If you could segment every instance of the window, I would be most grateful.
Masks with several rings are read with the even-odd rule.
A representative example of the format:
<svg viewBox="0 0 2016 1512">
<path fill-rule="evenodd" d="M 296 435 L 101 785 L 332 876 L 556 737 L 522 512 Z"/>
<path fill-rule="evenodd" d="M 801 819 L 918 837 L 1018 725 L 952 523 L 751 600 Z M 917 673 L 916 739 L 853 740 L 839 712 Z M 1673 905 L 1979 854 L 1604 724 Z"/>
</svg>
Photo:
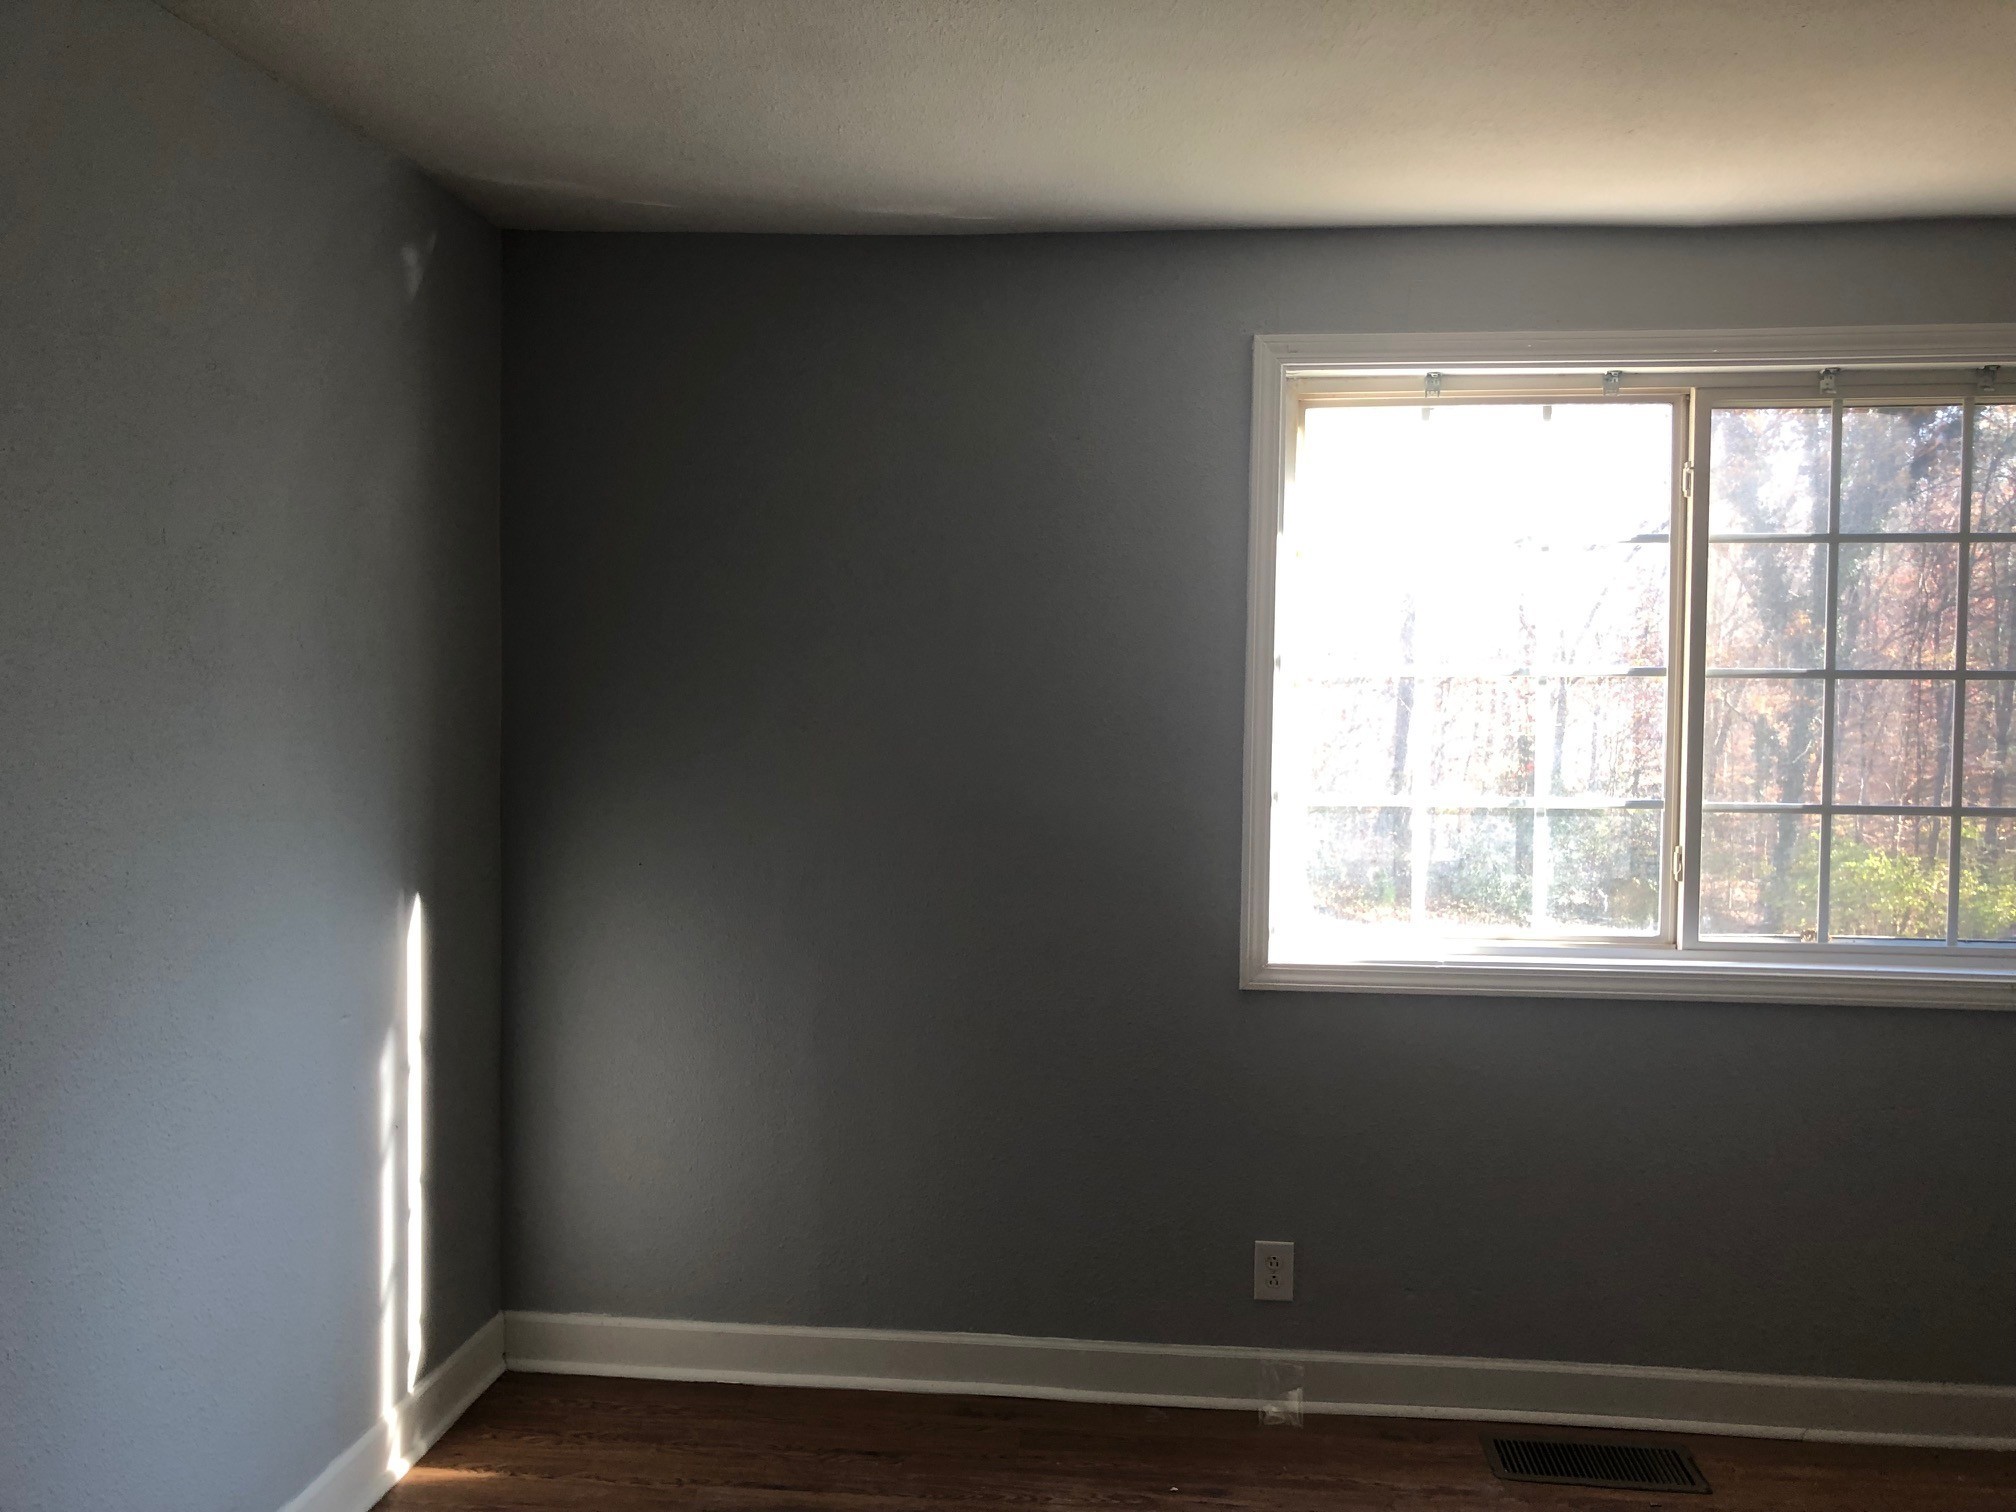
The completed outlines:
<svg viewBox="0 0 2016 1512">
<path fill-rule="evenodd" d="M 1253 660 L 1249 704 L 1245 983 L 1249 985 L 2016 1004 L 2016 401 L 1988 362 L 1829 362 L 1825 351 L 1722 366 L 1601 348 L 1602 338 L 1559 338 L 1588 348 L 1576 363 L 1367 364 L 1309 358 L 1306 344 L 1262 341 L 1256 425 Z"/>
</svg>

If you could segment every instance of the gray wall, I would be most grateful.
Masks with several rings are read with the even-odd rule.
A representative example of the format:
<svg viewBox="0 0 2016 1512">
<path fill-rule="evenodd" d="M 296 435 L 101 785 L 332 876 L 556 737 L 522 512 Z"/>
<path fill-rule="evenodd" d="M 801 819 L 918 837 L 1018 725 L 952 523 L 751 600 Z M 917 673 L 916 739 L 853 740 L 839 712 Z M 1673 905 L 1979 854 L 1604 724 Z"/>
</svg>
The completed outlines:
<svg viewBox="0 0 2016 1512">
<path fill-rule="evenodd" d="M 0 11 L 0 1173 L 0 1507 L 133 1512 L 274 1512 L 376 1418 L 376 1058 L 397 1000 L 403 899 L 418 887 L 434 910 L 436 1000 L 432 1335 L 438 1358 L 498 1307 L 497 377 L 498 243 L 494 232 L 412 172 L 143 0 L 32 0 Z"/>
<path fill-rule="evenodd" d="M 511 235 L 505 245 L 508 1300 L 512 1306 L 715 1319 L 1486 1355 L 2016 1383 L 2016 1016 L 1836 1008 L 1240 994 L 1235 987 L 1250 338 L 1256 332 L 2016 320 L 2016 225 L 1935 225 L 1733 232 L 1446 232 L 839 241 Z M 1249 1301 L 1250 1241 L 1298 1240 L 1301 1295 L 1287 1308 Z"/>
</svg>

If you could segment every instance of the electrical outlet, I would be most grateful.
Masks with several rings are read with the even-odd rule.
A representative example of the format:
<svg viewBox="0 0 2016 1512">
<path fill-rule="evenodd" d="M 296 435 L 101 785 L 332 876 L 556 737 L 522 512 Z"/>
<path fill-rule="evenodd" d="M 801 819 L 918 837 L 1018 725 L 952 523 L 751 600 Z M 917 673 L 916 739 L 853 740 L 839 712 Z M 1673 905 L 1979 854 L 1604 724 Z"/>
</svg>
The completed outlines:
<svg viewBox="0 0 2016 1512">
<path fill-rule="evenodd" d="M 1287 1302 L 1294 1300 L 1294 1243 L 1289 1241 L 1255 1241 L 1253 1264 L 1253 1293 L 1256 1301 Z"/>
</svg>

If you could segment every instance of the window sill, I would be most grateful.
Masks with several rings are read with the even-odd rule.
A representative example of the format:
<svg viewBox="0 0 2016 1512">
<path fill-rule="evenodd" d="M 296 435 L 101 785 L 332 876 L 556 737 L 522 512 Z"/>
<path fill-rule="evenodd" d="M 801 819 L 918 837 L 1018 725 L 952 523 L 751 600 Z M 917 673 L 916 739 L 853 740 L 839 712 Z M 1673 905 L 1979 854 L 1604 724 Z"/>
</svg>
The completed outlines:
<svg viewBox="0 0 2016 1512">
<path fill-rule="evenodd" d="M 1638 954 L 1583 958 L 1470 955 L 1425 958 L 1383 958 L 1336 964 L 1249 964 L 1242 972 L 1242 989 L 1350 993 L 1612 998 L 1741 1002 L 1859 1004 L 1912 1007 L 2016 1010 L 2016 973 L 2005 959 L 1980 965 L 1882 960 L 1833 961 L 1825 964 L 1760 960 L 1698 952 L 1662 956 Z"/>
</svg>

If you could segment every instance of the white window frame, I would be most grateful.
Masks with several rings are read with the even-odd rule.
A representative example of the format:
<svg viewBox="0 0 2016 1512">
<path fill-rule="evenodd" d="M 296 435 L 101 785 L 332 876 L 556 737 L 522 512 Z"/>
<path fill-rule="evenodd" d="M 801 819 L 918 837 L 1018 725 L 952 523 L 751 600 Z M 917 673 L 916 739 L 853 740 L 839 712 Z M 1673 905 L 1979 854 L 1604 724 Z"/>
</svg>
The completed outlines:
<svg viewBox="0 0 2016 1512">
<path fill-rule="evenodd" d="M 1789 386 L 1818 397 L 1822 370 L 1840 368 L 1839 392 L 1853 402 L 1920 397 L 1929 371 L 2003 366 L 1998 395 L 2016 398 L 2016 324 L 1993 325 L 1673 331 L 1514 332 L 1255 337 L 1240 985 L 1252 989 L 1855 1003 L 2016 1009 L 2016 947 L 1834 944 L 1817 960 L 1814 946 L 1701 939 L 1686 924 L 1698 917 L 1699 867 L 1688 860 L 1679 887 L 1666 887 L 1659 942 L 1425 940 L 1419 953 L 1389 953 L 1322 965 L 1270 963 L 1268 947 L 1276 563 L 1295 419 L 1309 394 L 1420 399 L 1432 373 L 1446 398 L 1485 397 L 1494 387 L 1530 391 L 1540 378 L 1563 397 L 1603 392 L 1607 373 L 1618 392 L 1646 398 L 1687 394 L 1676 439 L 1676 478 L 1705 499 L 1710 404 L 1737 399 L 1747 387 L 1769 392 L 1750 402 L 1783 402 Z M 1676 505 L 1675 528 L 1690 532 L 1676 560 L 1669 680 L 1673 693 L 1668 762 L 1700 747 L 1703 615 L 1689 609 L 1706 595 L 1706 509 Z M 1668 779 L 1669 813 L 1683 825 L 1682 856 L 1699 855 L 1700 773 L 1675 770 Z M 1955 765 L 1950 806 L 1930 813 L 1956 818 L 1961 776 Z"/>
</svg>

